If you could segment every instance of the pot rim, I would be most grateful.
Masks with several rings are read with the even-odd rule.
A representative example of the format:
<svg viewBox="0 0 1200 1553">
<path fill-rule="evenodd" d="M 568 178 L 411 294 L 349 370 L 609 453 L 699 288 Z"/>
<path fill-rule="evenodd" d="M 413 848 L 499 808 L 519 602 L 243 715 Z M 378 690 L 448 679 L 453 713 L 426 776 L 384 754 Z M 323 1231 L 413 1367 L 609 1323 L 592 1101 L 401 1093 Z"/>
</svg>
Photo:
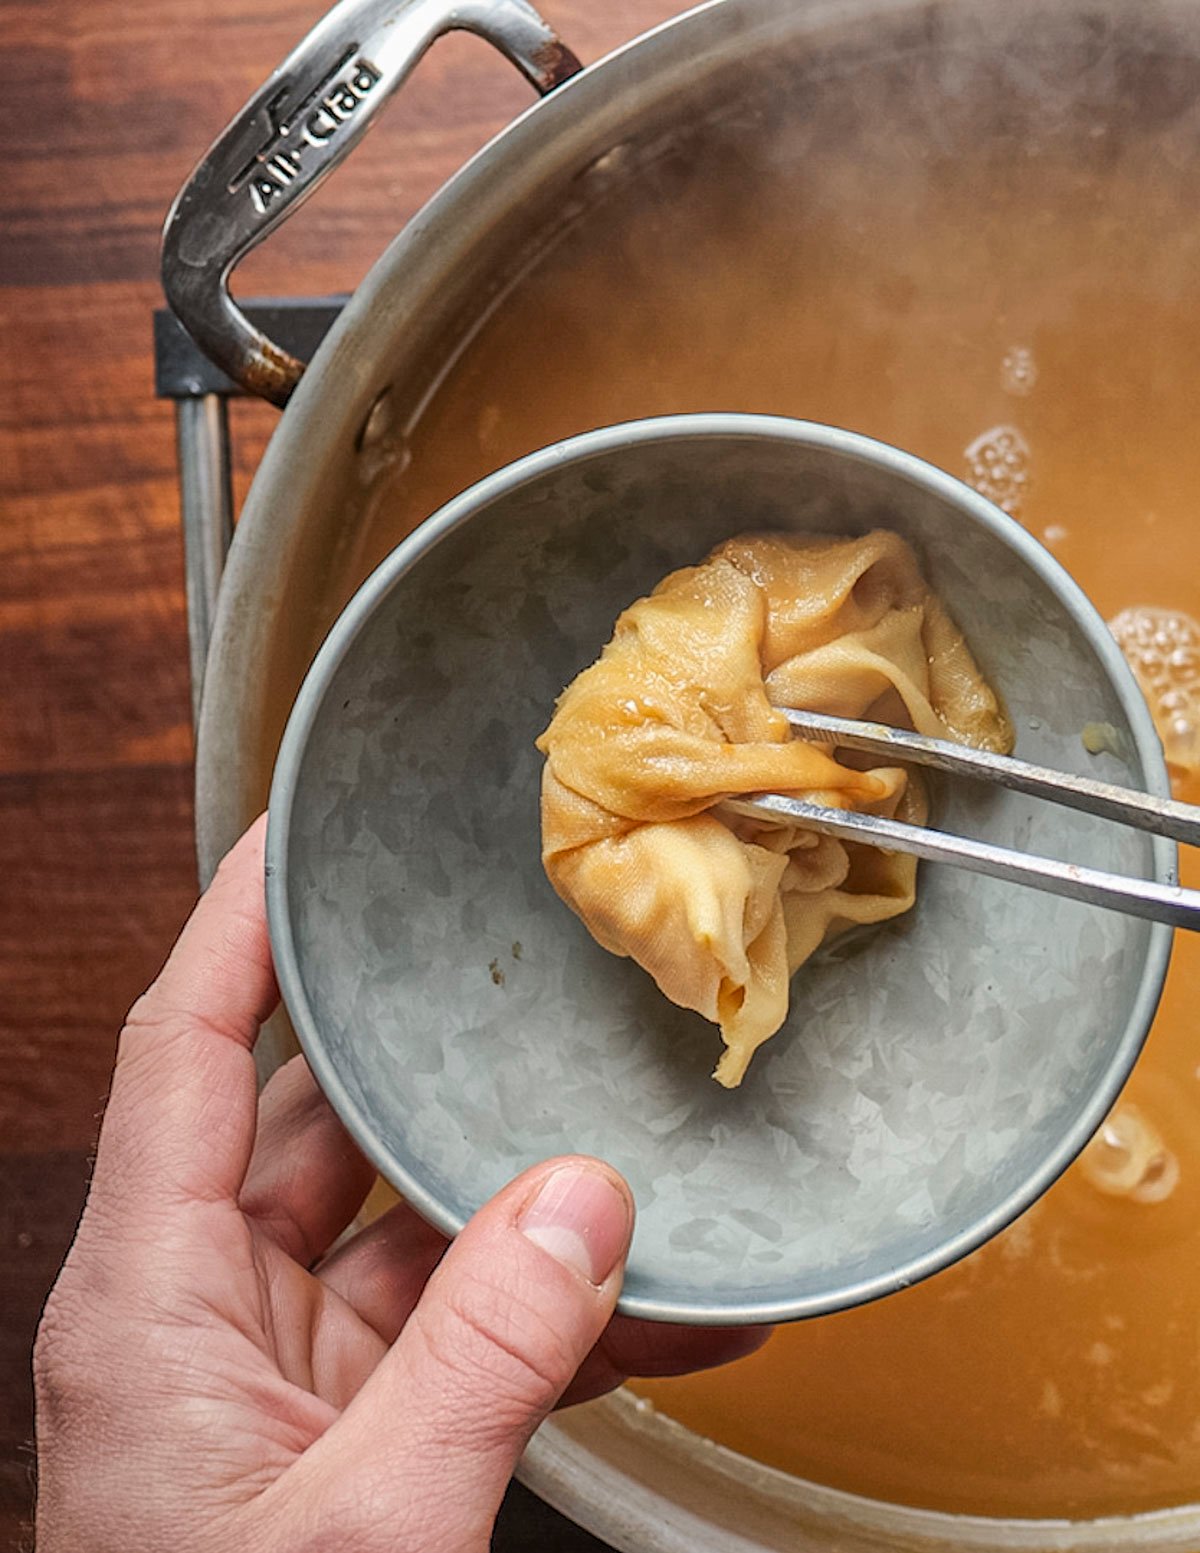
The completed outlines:
<svg viewBox="0 0 1200 1553">
<path fill-rule="evenodd" d="M 795 1553 L 1013 1553 L 1193 1553 L 1200 1544 L 1200 1508 L 1194 1504 L 1080 1521 L 1057 1517 L 1004 1517 L 942 1511 L 868 1497 L 784 1472 L 704 1438 L 623 1389 L 545 1423 L 532 1440 L 518 1474 L 523 1483 L 564 1513 L 574 1516 L 581 1501 L 588 1506 L 588 1528 L 626 1553 L 696 1553 L 701 1546 L 726 1553 L 761 1553 L 764 1547 Z M 628 1430 L 642 1450 L 665 1446 L 676 1468 L 682 1462 L 700 1493 L 712 1486 L 727 1499 L 748 1492 L 786 1519 L 787 1540 L 765 1544 L 722 1524 L 719 1542 L 701 1543 L 697 1538 L 711 1529 L 684 1498 L 662 1493 L 656 1481 L 630 1474 L 594 1448 L 585 1451 L 574 1436 L 575 1420 L 589 1413 L 606 1416 L 607 1427 Z"/>
<path fill-rule="evenodd" d="M 301 440 L 292 433 L 309 398 L 319 431 L 318 386 L 345 330 L 361 333 L 373 302 L 397 266 L 407 267 L 440 240 L 435 213 L 446 212 L 465 195 L 476 205 L 486 198 L 485 159 L 502 148 L 510 167 L 516 167 L 531 126 L 563 125 L 585 91 L 617 60 L 647 57 L 653 43 L 664 54 L 688 28 L 728 21 L 728 33 L 769 35 L 771 22 L 762 0 L 707 0 L 640 35 L 588 67 L 509 123 L 446 182 L 376 259 L 311 364 L 260 465 L 239 521 L 221 594 L 196 742 L 197 847 L 202 881 L 208 883 L 225 851 L 261 803 L 256 783 L 244 773 L 241 753 L 257 730 L 257 716 L 239 711 L 240 695 L 261 640 L 254 633 L 263 577 L 269 594 L 278 548 L 290 531 L 293 514 L 266 499 L 271 485 L 285 479 Z M 1082 1553 L 1153 1546 L 1154 1553 L 1189 1553 L 1200 1544 L 1200 1511 L 1195 1504 L 1131 1516 L 1113 1516 L 1063 1522 L 1035 1519 L 952 1516 L 854 1495 L 789 1478 L 788 1483 L 813 1492 L 816 1525 L 828 1526 L 831 1498 L 846 1498 L 846 1535 L 868 1524 L 922 1539 L 918 1545 L 943 1553 L 961 1553 L 960 1531 L 977 1548 L 1070 1549 Z M 695 1553 L 699 1545 L 693 1532 L 672 1530 L 668 1520 L 676 1503 L 656 1487 L 623 1508 L 630 1480 L 570 1433 L 571 1421 L 551 1418 L 536 1432 L 516 1475 L 576 1522 L 630 1553 Z M 277 1065 L 294 1049 L 283 1028 L 267 1028 L 260 1041 L 267 1066 Z M 478 242 L 484 229 L 470 218 L 441 222 L 440 239 L 452 247 L 455 236 Z M 914 0 L 864 0 L 862 12 L 876 14 L 911 8 Z M 827 17 L 833 8 L 822 0 L 806 0 L 803 30 L 820 30 L 809 19 L 815 11 Z M 575 1411 L 576 1417 L 614 1405 L 611 1397 Z M 699 1436 L 688 1436 L 697 1456 L 711 1445 Z M 759 1463 L 739 1457 L 746 1470 L 759 1471 Z M 897 1543 L 890 1539 L 877 1545 L 895 1553 Z M 277 590 L 269 602 L 283 602 Z"/>
</svg>

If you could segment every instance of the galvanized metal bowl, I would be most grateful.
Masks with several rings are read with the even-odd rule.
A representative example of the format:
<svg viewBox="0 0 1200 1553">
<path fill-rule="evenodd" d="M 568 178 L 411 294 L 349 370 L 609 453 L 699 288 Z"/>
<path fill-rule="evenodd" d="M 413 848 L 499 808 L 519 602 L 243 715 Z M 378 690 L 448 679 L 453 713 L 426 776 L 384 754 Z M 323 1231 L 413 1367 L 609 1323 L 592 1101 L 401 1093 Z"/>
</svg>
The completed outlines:
<svg viewBox="0 0 1200 1553">
<path fill-rule="evenodd" d="M 720 1045 L 712 1025 L 666 1001 L 639 967 L 602 951 L 552 891 L 540 864 L 536 739 L 562 686 L 600 651 L 620 610 L 673 569 L 743 529 L 852 533 L 886 525 L 907 538 L 1011 711 L 1025 757 L 1165 793 L 1167 773 L 1145 705 L 1102 620 L 1060 566 L 1018 525 L 965 485 L 903 453 L 844 431 L 769 417 L 700 414 L 612 426 L 543 450 L 485 479 L 426 522 L 367 581 L 333 628 L 302 687 L 275 767 L 268 841 L 268 905 L 280 987 L 316 1078 L 379 1171 L 430 1220 L 449 1233 L 527 1164 L 569 1150 L 603 1155 L 631 1180 L 639 1214 L 621 1308 L 644 1317 L 718 1324 L 786 1320 L 858 1304 L 927 1276 L 997 1232 L 1055 1179 L 1100 1123 L 1134 1062 L 1156 1006 L 1170 948 L 1169 929 L 947 869 L 924 868 L 914 913 L 820 957 L 794 978 L 790 1019 L 732 1094 L 708 1078 Z M 1171 844 L 991 788 L 958 783 L 940 792 L 938 820 L 951 829 L 1144 877 L 1171 877 Z M 1086 754 L 1080 732 L 1092 723 L 1111 724 L 1108 754 Z"/>
</svg>

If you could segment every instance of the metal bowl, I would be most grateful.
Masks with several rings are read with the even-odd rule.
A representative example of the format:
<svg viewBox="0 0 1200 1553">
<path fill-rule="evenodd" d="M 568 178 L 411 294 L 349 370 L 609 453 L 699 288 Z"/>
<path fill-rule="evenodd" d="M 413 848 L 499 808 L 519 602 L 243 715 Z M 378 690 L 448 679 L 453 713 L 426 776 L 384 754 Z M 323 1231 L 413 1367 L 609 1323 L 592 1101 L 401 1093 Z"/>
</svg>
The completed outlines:
<svg viewBox="0 0 1200 1553">
<path fill-rule="evenodd" d="M 886 525 L 907 538 L 1012 713 L 1022 756 L 1159 792 L 1168 790 L 1161 751 L 1135 683 L 1099 616 L 1060 566 L 1018 525 L 965 485 L 906 454 L 841 430 L 768 417 L 700 414 L 616 425 L 545 449 L 487 478 L 430 518 L 376 570 L 336 623 L 303 685 L 283 741 L 272 789 L 267 894 L 276 965 L 293 1024 L 320 1084 L 378 1170 L 433 1223 L 450 1233 L 522 1167 L 575 1150 L 608 1158 L 633 1184 L 639 1217 L 620 1306 L 642 1317 L 716 1324 L 787 1320 L 857 1304 L 928 1276 L 999 1230 L 1054 1181 L 1099 1124 L 1136 1059 L 1159 996 L 1172 938 L 1169 929 L 952 870 L 924 867 L 914 913 L 822 955 L 794 978 L 790 1018 L 732 1094 L 709 1080 L 720 1042 L 711 1024 L 668 1003 L 641 969 L 602 950 L 551 889 L 539 859 L 539 734 L 561 687 L 598 654 L 623 606 L 724 538 L 747 529 L 850 533 Z M 1146 877 L 1173 878 L 1171 844 L 985 786 L 956 783 L 935 795 L 940 824 L 999 842 Z M 1080 734 L 1087 724 L 1109 724 L 1108 754 L 1087 755 Z"/>
</svg>

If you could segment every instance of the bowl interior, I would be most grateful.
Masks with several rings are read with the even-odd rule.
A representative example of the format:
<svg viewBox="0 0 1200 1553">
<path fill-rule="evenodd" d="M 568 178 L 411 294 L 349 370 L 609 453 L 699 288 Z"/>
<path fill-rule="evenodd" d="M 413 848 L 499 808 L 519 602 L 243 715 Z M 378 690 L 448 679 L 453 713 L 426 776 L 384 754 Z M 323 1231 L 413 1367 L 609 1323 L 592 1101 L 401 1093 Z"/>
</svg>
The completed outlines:
<svg viewBox="0 0 1200 1553">
<path fill-rule="evenodd" d="M 914 913 L 824 952 L 793 979 L 790 1019 L 731 1093 L 708 1078 L 721 1046 L 714 1026 L 668 1003 L 638 966 L 604 952 L 552 890 L 540 866 L 537 738 L 562 687 L 599 652 L 623 606 L 724 538 L 750 528 L 848 533 L 886 525 L 908 538 L 1012 714 L 1022 757 L 1159 791 L 1165 778 L 1145 710 L 1101 622 L 1056 564 L 1013 523 L 949 477 L 857 437 L 793 423 L 714 415 L 605 430 L 522 461 L 459 498 L 403 545 L 361 590 L 323 648 L 296 705 L 276 770 L 269 846 L 271 927 L 285 999 L 319 1081 L 384 1175 L 434 1221 L 450 1231 L 522 1167 L 562 1151 L 598 1153 L 627 1174 L 639 1206 L 623 1308 L 672 1319 L 751 1320 L 814 1314 L 885 1292 L 934 1270 L 999 1228 L 1054 1179 L 1096 1126 L 1136 1056 L 1161 986 L 1170 934 L 1141 921 L 926 864 Z M 1170 873 L 1170 845 L 1013 794 L 957 782 L 936 791 L 936 823 L 1008 845 L 1147 877 Z M 1088 755 L 1080 737 L 1087 724 L 1107 725 L 1104 754 Z"/>
</svg>

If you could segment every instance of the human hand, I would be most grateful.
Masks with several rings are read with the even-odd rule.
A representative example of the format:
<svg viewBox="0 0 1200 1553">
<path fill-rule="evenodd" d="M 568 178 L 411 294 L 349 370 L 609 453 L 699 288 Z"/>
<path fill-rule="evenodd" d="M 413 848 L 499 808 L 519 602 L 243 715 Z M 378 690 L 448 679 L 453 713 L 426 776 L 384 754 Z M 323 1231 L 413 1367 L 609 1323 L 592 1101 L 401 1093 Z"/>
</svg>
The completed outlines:
<svg viewBox="0 0 1200 1553">
<path fill-rule="evenodd" d="M 35 1352 L 39 1457 L 39 1553 L 231 1552 L 483 1553 L 507 1482 L 532 1432 L 554 1406 L 601 1394 L 630 1374 L 665 1374 L 721 1363 L 757 1348 L 765 1333 L 674 1329 L 612 1317 L 632 1225 L 632 1199 L 619 1175 L 593 1159 L 554 1160 L 526 1172 L 477 1213 L 451 1247 L 402 1203 L 329 1254 L 366 1195 L 373 1177 L 298 1058 L 279 1071 L 256 1098 L 252 1044 L 277 998 L 262 902 L 262 821 L 230 853 L 155 984 L 132 1009 L 121 1040 L 90 1193 L 75 1242 L 46 1306 Z"/>
</svg>

